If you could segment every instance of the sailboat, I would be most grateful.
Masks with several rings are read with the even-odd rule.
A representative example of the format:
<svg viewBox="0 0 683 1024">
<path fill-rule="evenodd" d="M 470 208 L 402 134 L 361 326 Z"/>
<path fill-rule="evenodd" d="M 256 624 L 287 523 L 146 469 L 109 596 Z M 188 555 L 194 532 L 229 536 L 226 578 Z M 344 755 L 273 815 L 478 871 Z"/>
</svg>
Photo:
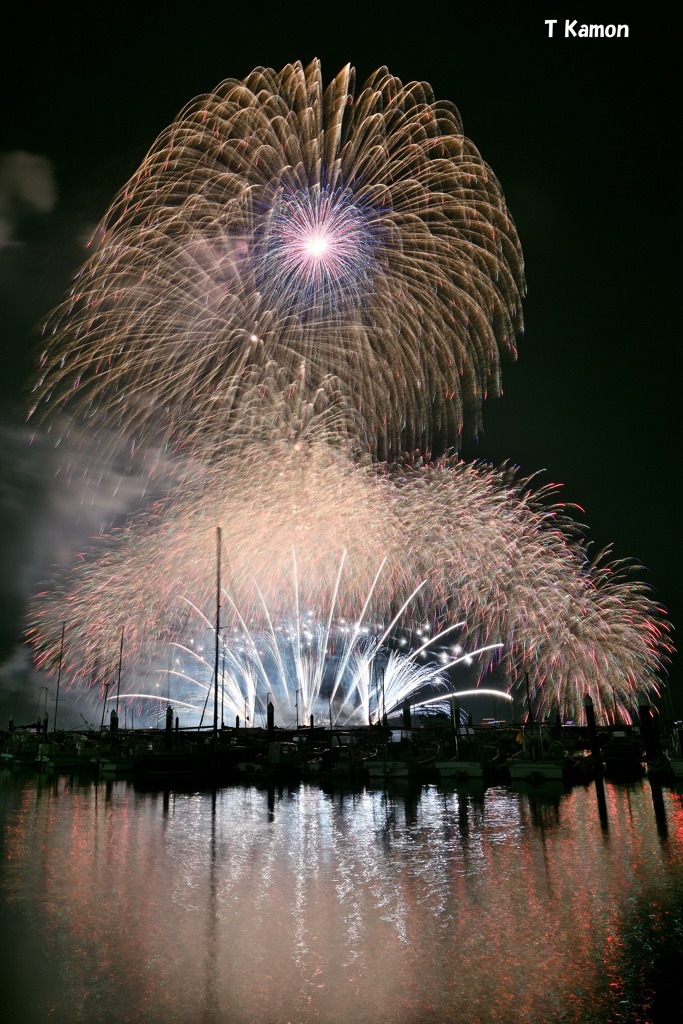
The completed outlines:
<svg viewBox="0 0 683 1024">
<path fill-rule="evenodd" d="M 385 781 L 393 779 L 415 779 L 434 766 L 437 752 L 423 751 L 413 742 L 411 734 L 402 730 L 399 741 L 385 743 L 374 758 L 369 758 L 365 763 L 370 782 Z"/>
<path fill-rule="evenodd" d="M 434 765 L 442 779 L 481 779 L 488 778 L 493 772 L 499 761 L 499 750 L 495 745 L 479 743 L 472 738 L 457 741 L 456 751 L 454 755 L 450 757 L 437 759 Z M 466 730 L 472 734 L 475 730 Z"/>
<path fill-rule="evenodd" d="M 553 738 L 547 726 L 530 724 L 523 730 L 523 745 L 521 751 L 508 758 L 505 762 L 511 781 L 525 780 L 535 782 L 550 780 L 565 780 L 569 774 L 570 765 L 566 750 L 562 744 Z"/>
</svg>

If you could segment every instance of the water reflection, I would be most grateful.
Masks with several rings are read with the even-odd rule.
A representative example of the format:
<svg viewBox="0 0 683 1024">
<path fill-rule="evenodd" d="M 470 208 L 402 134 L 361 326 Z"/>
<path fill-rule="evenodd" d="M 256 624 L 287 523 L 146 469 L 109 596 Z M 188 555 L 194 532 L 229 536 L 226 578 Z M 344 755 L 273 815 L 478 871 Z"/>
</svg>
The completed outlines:
<svg viewBox="0 0 683 1024">
<path fill-rule="evenodd" d="M 668 838 L 668 828 L 663 793 L 661 784 L 653 779 L 650 784 L 653 805 L 657 827 L 660 837 L 665 840 Z"/>
<path fill-rule="evenodd" d="M 93 783 L 62 776 L 50 781 L 0 772 L 3 822 L 2 912 L 4 987 L 24 1021 L 183 1022 L 274 1024 L 285 1022 L 385 1021 L 390 1024 L 518 1022 L 651 1021 L 683 948 L 683 795 L 648 783 L 604 784 L 604 821 L 592 786 L 572 789 L 523 786 L 486 789 L 480 784 L 352 790 L 237 786 L 211 792 L 139 792 L 126 782 Z"/>
</svg>

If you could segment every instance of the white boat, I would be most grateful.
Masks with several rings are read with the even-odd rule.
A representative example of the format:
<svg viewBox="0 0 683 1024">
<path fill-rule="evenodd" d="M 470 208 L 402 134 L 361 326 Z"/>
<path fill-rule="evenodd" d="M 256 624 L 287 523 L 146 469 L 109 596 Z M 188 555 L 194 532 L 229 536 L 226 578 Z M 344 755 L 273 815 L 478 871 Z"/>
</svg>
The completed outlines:
<svg viewBox="0 0 683 1024">
<path fill-rule="evenodd" d="M 524 742 L 522 750 L 508 758 L 505 763 L 512 782 L 524 780 L 535 782 L 550 780 L 563 781 L 568 775 L 570 765 L 566 750 L 560 742 L 553 739 L 546 726 L 529 726 L 524 732 Z"/>
<path fill-rule="evenodd" d="M 470 760 L 458 758 L 452 758 L 448 759 L 435 761 L 435 767 L 439 772 L 441 779 L 483 779 L 485 770 L 484 765 L 480 760 Z"/>
</svg>

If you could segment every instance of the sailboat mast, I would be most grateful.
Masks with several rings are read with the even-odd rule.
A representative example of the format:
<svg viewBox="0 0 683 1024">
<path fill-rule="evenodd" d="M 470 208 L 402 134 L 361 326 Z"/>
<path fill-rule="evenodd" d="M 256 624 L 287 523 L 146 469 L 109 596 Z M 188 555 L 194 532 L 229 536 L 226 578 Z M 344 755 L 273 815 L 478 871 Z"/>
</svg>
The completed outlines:
<svg viewBox="0 0 683 1024">
<path fill-rule="evenodd" d="M 54 719 L 53 736 L 56 736 L 57 724 L 57 716 L 59 695 L 63 658 L 65 630 L 65 622 L 63 621 L 62 626 L 59 661 L 57 684 L 55 704 L 55 712 Z M 46 705 L 47 703 L 47 696 L 46 698 Z"/>
<path fill-rule="evenodd" d="M 122 628 L 120 644 L 120 648 L 118 666 L 117 680 L 116 711 L 117 720 L 118 722 L 119 708 L 120 688 L 122 664 L 124 637 L 124 629 Z"/>
<path fill-rule="evenodd" d="M 217 527 L 216 541 L 217 545 L 217 564 L 216 587 L 216 611 L 215 644 L 214 685 L 214 724 L 213 728 L 214 740 L 217 740 L 218 726 L 218 683 L 219 661 L 219 639 L 220 623 L 221 581 L 221 528 Z"/>
</svg>

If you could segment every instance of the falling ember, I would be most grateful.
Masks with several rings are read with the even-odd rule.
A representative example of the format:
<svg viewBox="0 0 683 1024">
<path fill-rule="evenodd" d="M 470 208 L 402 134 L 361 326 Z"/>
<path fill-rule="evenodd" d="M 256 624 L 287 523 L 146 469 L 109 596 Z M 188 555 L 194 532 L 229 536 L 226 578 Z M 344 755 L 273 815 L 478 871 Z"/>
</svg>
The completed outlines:
<svg viewBox="0 0 683 1024">
<path fill-rule="evenodd" d="M 210 539 L 217 523 L 231 524 L 223 536 L 224 590 L 251 630 L 292 620 L 296 608 L 315 608 L 318 621 L 325 621 L 331 607 L 337 619 L 389 623 L 403 607 L 397 626 L 420 646 L 454 622 L 467 622 L 465 646 L 455 657 L 468 658 L 468 651 L 487 648 L 474 667 L 482 680 L 493 663 L 499 663 L 511 689 L 528 674 L 532 699 L 540 712 L 557 710 L 568 718 L 578 718 L 584 693 L 590 691 L 607 714 L 617 701 L 627 711 L 636 708 L 639 690 L 655 692 L 670 649 L 666 619 L 629 565 L 610 562 L 607 555 L 590 560 L 581 534 L 563 506 L 553 503 L 556 487 L 539 488 L 507 468 L 457 462 L 402 464 L 384 472 L 349 461 L 344 449 L 328 441 L 320 421 L 294 445 L 288 436 L 292 425 L 283 417 L 284 438 L 265 430 L 227 442 L 222 462 L 157 507 L 153 514 L 109 538 L 103 551 L 85 559 L 61 585 L 34 600 L 32 639 L 44 659 L 55 661 L 57 626 L 66 616 L 80 651 L 71 676 L 76 688 L 87 686 L 102 645 L 114 650 L 121 627 L 130 639 L 131 652 L 142 666 L 154 659 L 159 639 L 185 645 L 189 619 L 200 613 L 209 625 L 212 621 L 214 556 Z"/>
<path fill-rule="evenodd" d="M 71 416 L 85 416 L 92 431 L 107 425 L 114 416 L 122 431 L 162 444 L 184 423 L 184 446 L 221 437 L 234 412 L 232 400 L 243 375 L 273 364 L 289 374 L 303 366 L 310 398 L 330 374 L 341 379 L 374 457 L 391 459 L 412 448 L 430 445 L 436 423 L 444 443 L 458 445 L 464 420 L 476 432 L 485 393 L 499 394 L 502 359 L 514 356 L 514 337 L 521 332 L 520 299 L 525 287 L 521 248 L 498 182 L 464 132 L 453 104 L 436 100 L 426 83 L 402 83 L 382 68 L 357 90 L 354 70 L 347 66 L 324 89 L 318 61 L 305 68 L 298 62 L 280 70 L 257 69 L 242 82 L 229 79 L 188 106 L 152 146 L 141 167 L 110 206 L 97 233 L 98 242 L 71 295 L 49 320 L 44 370 L 36 387 L 36 416 L 64 406 Z M 244 335 L 259 336 L 260 347 L 244 352 Z"/>
<path fill-rule="evenodd" d="M 74 689 L 97 691 L 103 653 L 115 649 L 122 629 L 140 673 L 167 647 L 185 648 L 192 616 L 211 622 L 214 528 L 223 523 L 224 588 L 254 649 L 232 665 L 235 700 L 254 712 L 266 686 L 278 677 L 283 708 L 308 686 L 307 711 L 326 694 L 339 715 L 371 717 L 372 667 L 383 661 L 384 677 L 414 693 L 419 679 L 414 652 L 457 623 L 466 622 L 457 659 L 481 680 L 495 663 L 512 691 L 526 677 L 536 709 L 576 718 L 588 690 L 604 713 L 636 708 L 638 691 L 657 693 L 671 649 L 669 623 L 631 563 L 590 556 L 584 532 L 557 498 L 556 489 L 499 467 L 429 456 L 434 440 L 458 450 L 464 427 L 477 431 L 485 396 L 500 393 L 502 358 L 515 356 L 524 278 L 521 248 L 498 182 L 462 129 L 459 113 L 423 83 L 404 84 L 381 68 L 357 91 L 354 70 L 347 66 L 324 89 L 319 62 L 253 71 L 244 81 L 228 80 L 187 106 L 154 145 L 105 215 L 72 293 L 46 324 L 47 345 L 34 389 L 34 416 L 57 435 L 79 428 L 101 460 L 111 436 L 137 460 L 157 446 L 170 464 L 164 496 L 100 542 L 70 573 L 33 601 L 29 636 L 41 666 L 55 664 L 57 625 L 68 619 L 71 644 L 65 675 Z M 300 645 L 304 606 L 313 609 L 310 644 L 334 636 L 344 650 L 341 672 L 332 678 L 326 643 L 313 661 Z M 374 622 L 375 628 L 342 644 L 341 620 Z M 270 649 L 269 667 L 251 657 L 260 643 Z M 286 655 L 285 623 L 299 630 Z M 450 664 L 434 655 L 441 679 Z M 209 685 L 199 672 L 190 687 Z"/>
</svg>

